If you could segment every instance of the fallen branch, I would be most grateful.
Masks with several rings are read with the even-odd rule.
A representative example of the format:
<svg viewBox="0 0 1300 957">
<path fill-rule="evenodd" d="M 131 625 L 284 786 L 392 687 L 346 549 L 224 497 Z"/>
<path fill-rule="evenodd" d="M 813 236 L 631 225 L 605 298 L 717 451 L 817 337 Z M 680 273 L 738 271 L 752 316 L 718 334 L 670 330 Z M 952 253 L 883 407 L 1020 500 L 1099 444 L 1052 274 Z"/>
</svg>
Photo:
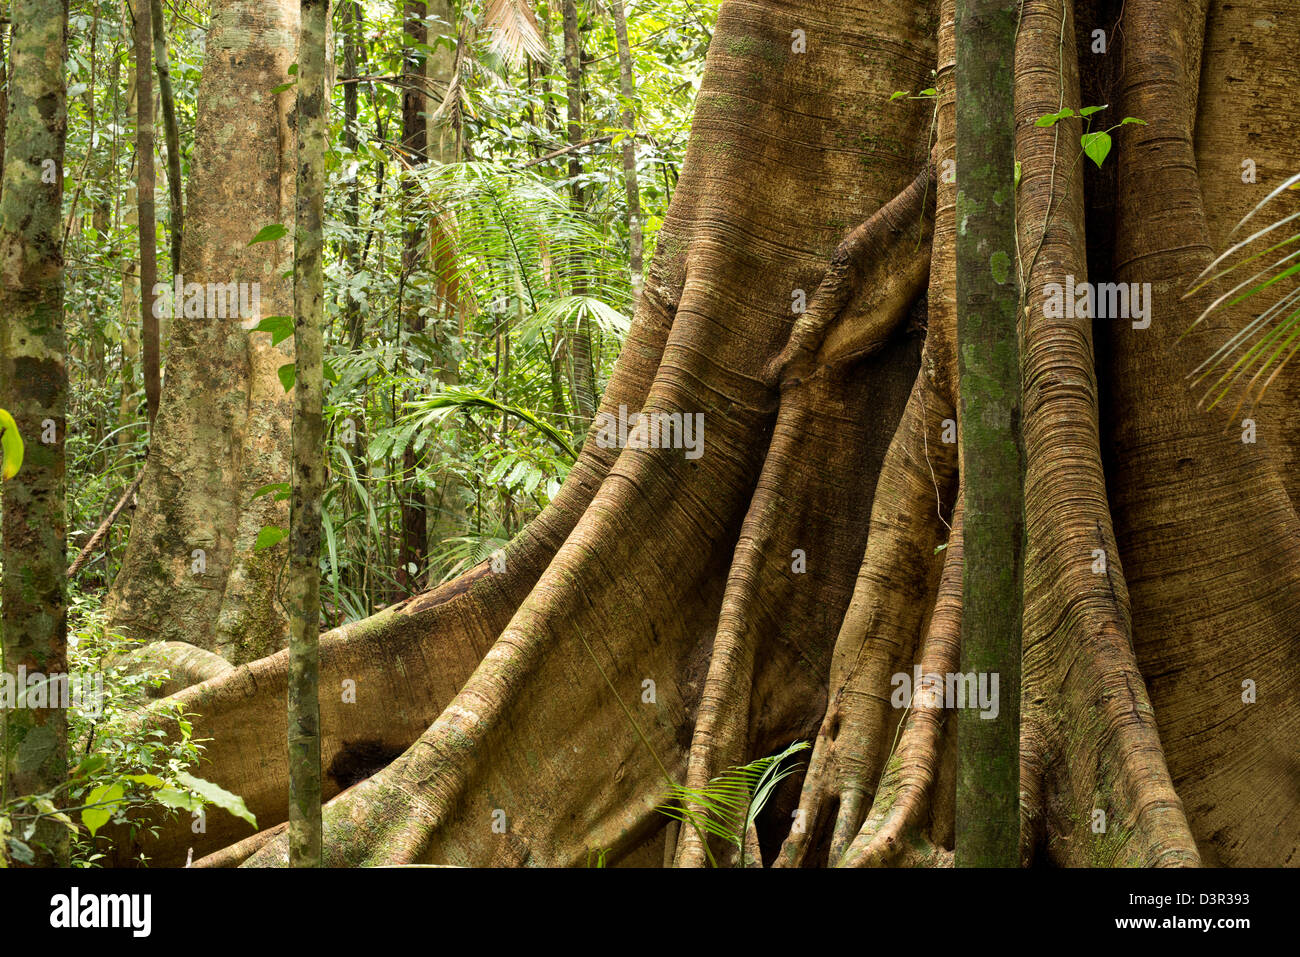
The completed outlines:
<svg viewBox="0 0 1300 957">
<path fill-rule="evenodd" d="M 132 495 L 136 492 L 142 481 L 145 472 L 142 468 L 140 472 L 123 494 L 112 511 L 106 518 L 79 553 L 66 572 L 66 577 L 71 578 L 80 571 L 89 560 L 90 555 L 103 539 Z"/>
</svg>

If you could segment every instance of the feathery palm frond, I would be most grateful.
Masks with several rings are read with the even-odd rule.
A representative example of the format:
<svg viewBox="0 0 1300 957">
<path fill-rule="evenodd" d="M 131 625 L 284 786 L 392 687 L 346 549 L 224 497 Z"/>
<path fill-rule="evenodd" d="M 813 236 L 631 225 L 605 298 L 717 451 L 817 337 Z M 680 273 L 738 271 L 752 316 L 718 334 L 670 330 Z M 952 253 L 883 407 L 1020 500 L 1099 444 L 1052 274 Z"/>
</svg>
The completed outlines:
<svg viewBox="0 0 1300 957">
<path fill-rule="evenodd" d="M 1208 408 L 1216 406 L 1244 376 L 1251 372 L 1238 407 L 1248 400 L 1257 402 L 1300 348 L 1300 260 L 1300 247 L 1284 252 L 1285 248 L 1300 240 L 1300 231 L 1295 231 L 1250 254 L 1244 254 L 1256 241 L 1300 219 L 1300 211 L 1294 211 L 1259 229 L 1225 250 L 1202 271 L 1183 298 L 1192 296 L 1211 284 L 1259 260 L 1270 261 L 1211 302 L 1192 324 L 1188 332 L 1216 311 L 1237 305 L 1274 287 L 1277 298 L 1231 337 L 1187 376 L 1197 384 L 1216 372 L 1220 373 L 1201 399 L 1201 405 L 1213 396 Z M 1293 175 L 1276 187 L 1240 221 L 1228 236 L 1236 236 L 1257 213 L 1286 191 L 1300 189 L 1300 174 Z M 1235 262 L 1225 265 L 1238 254 L 1243 254 Z"/>
<path fill-rule="evenodd" d="M 516 65 L 526 56 L 541 64 L 548 60 L 548 52 L 536 15 L 527 0 L 490 0 L 484 18 L 485 25 L 491 32 L 490 49 L 511 64 Z"/>
<path fill-rule="evenodd" d="M 576 460 L 577 454 L 564 435 L 558 430 L 529 410 L 505 403 L 483 394 L 466 388 L 450 387 L 432 395 L 410 401 L 404 405 L 411 413 L 401 421 L 412 423 L 416 431 L 432 428 L 448 415 L 457 411 L 467 411 L 480 409 L 512 416 L 535 429 L 551 441 L 572 460 Z"/>
<path fill-rule="evenodd" d="M 797 770 L 798 764 L 785 765 L 786 759 L 810 746 L 805 740 L 793 743 L 779 754 L 758 759 L 744 766 L 730 768 L 711 780 L 705 787 L 696 789 L 673 783 L 670 789 L 672 803 L 662 805 L 657 809 L 666 815 L 694 827 L 707 844 L 706 834 L 717 837 L 738 848 L 743 866 L 745 835 L 782 780 Z"/>
</svg>

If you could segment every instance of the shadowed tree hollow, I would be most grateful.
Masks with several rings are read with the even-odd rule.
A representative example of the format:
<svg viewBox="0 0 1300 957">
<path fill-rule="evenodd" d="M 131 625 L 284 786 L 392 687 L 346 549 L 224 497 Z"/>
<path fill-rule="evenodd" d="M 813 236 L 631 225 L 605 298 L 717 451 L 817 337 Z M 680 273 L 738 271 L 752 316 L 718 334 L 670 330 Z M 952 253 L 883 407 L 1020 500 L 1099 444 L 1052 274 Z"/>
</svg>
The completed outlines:
<svg viewBox="0 0 1300 957">
<path fill-rule="evenodd" d="M 749 836 L 763 864 L 781 866 L 951 865 L 958 772 L 955 710 L 924 694 L 900 707 L 897 676 L 958 674 L 962 657 L 964 488 L 957 452 L 961 396 L 957 368 L 956 36 L 954 0 L 850 0 L 840 3 L 732 1 L 719 9 L 686 157 L 628 337 L 599 411 L 703 416 L 703 453 L 596 442 L 599 416 L 561 491 L 493 563 L 320 638 L 325 864 L 581 865 L 600 850 L 616 863 L 699 866 L 710 860 L 695 829 L 666 826 L 667 777 L 690 788 L 799 739 L 814 742 L 805 768 L 784 782 Z M 1232 328 L 1231 311 L 1186 331 L 1209 299 L 1181 297 L 1235 224 L 1294 164 L 1297 21 L 1260 0 L 1024 0 L 1006 59 L 1015 112 L 1015 254 L 998 268 L 1018 284 L 1024 495 L 1019 861 L 1028 865 L 1294 865 L 1300 845 L 1300 672 L 1300 544 L 1295 367 L 1254 408 L 1257 442 L 1197 406 L 1184 378 Z M 196 836 L 187 821 L 160 821 L 158 837 L 117 843 L 120 861 L 141 849 L 157 862 L 264 866 L 288 862 L 284 748 L 287 651 L 221 671 L 176 695 L 209 743 L 203 775 L 244 797 L 263 830 L 219 814 Z M 1126 290 L 1133 314 L 1094 316 L 1086 284 Z M 1101 163 L 1083 154 L 1083 133 L 1108 129 L 1114 144 Z M 158 441 L 180 430 L 169 371 Z M 221 646 L 264 647 L 264 637 L 230 632 Z M 1242 182 L 1244 157 L 1261 170 L 1260 184 Z"/>
</svg>

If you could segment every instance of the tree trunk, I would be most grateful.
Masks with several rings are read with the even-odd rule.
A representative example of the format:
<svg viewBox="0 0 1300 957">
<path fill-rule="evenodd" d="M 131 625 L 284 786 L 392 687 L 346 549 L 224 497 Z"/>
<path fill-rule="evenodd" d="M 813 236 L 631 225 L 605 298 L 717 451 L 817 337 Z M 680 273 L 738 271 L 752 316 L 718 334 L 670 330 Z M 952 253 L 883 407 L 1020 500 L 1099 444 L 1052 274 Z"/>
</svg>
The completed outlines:
<svg viewBox="0 0 1300 957">
<path fill-rule="evenodd" d="M 612 0 L 611 7 L 615 28 L 620 74 L 620 92 L 625 104 L 622 113 L 625 130 L 622 149 L 629 232 L 629 262 L 633 303 L 639 299 L 643 272 L 643 244 L 636 150 L 634 102 L 635 104 L 635 82 L 624 9 L 623 0 Z"/>
<path fill-rule="evenodd" d="M 171 270 L 173 274 L 179 273 L 184 224 L 182 169 L 179 134 L 167 52 L 166 30 L 162 10 L 161 0 L 151 0 L 151 19 L 154 43 L 154 57 L 159 84 L 161 108 L 167 153 L 167 174 L 170 204 L 170 240 Z"/>
<path fill-rule="evenodd" d="M 63 302 L 62 207 L 66 112 L 67 3 L 59 0 L 18 0 L 13 4 L 11 121 L 7 127 L 0 223 L 0 406 L 8 411 L 26 448 L 19 471 L 3 483 L 2 594 L 0 598 L 0 647 L 8 690 L 25 698 L 4 704 L 0 793 L 9 797 L 47 793 L 66 780 L 68 755 L 66 702 L 46 700 L 67 679 L 65 465 L 67 383 Z M 31 841 L 38 864 L 67 866 L 68 830 L 48 818 L 39 825 Z M 40 690 L 15 685 L 20 670 L 47 678 Z"/>
<path fill-rule="evenodd" d="M 576 412 L 574 431 L 580 434 L 586 431 L 594 412 L 595 394 L 589 323 L 584 315 L 579 317 L 575 328 L 566 334 L 567 341 L 565 351 L 569 369 L 569 378 Z M 583 139 L 583 111 L 582 56 L 576 0 L 563 0 L 563 24 L 564 58 L 566 74 L 567 131 L 570 148 L 579 146 Z M 585 193 L 579 181 L 583 168 L 579 150 L 572 148 L 569 154 L 568 165 L 572 203 L 579 210 L 585 209 Z M 586 285 L 582 275 L 584 268 L 581 255 L 576 253 L 571 257 L 572 295 L 586 295 Z"/>
<path fill-rule="evenodd" d="M 199 313 L 175 324 L 169 356 L 169 372 L 124 562 L 107 598 L 110 621 L 127 634 L 152 640 L 189 642 L 239 664 L 284 648 L 288 636 L 277 585 L 284 549 L 252 550 L 262 527 L 287 525 L 287 509 L 268 495 L 252 499 L 257 488 L 288 480 L 291 403 L 277 377 L 277 368 L 293 360 L 287 343 L 272 348 L 268 334 L 247 332 L 257 324 L 253 293 L 258 293 L 261 317 L 291 313 L 291 285 L 281 277 L 292 255 L 290 239 L 248 245 L 262 226 L 292 222 L 295 138 L 288 121 L 293 91 L 279 93 L 231 114 L 229 103 L 243 103 L 250 89 L 269 90 L 285 82 L 296 51 L 298 20 L 297 0 L 224 0 L 213 5 L 203 78 L 199 93 L 195 154 L 188 201 L 189 221 L 180 269 L 197 294 L 173 305 L 178 309 L 193 301 Z M 244 284 L 231 298 L 229 283 Z"/>
<path fill-rule="evenodd" d="M 142 293 L 153 289 L 157 278 L 155 206 L 153 66 L 153 33 L 150 0 L 136 0 L 132 7 L 134 18 L 134 53 L 136 68 L 137 126 L 136 132 L 137 198 L 140 279 L 142 294 L 140 298 L 143 370 L 148 422 L 152 433 L 159 405 L 161 390 L 159 315 L 154 309 L 155 297 Z"/>
<path fill-rule="evenodd" d="M 413 169 L 427 162 L 428 126 L 424 68 L 426 57 L 421 47 L 428 43 L 425 0 L 405 0 L 404 30 L 406 42 L 402 107 L 402 145 L 406 161 Z M 419 591 L 426 572 L 428 531 L 426 502 L 417 478 L 418 460 L 412 444 L 408 444 L 403 453 L 403 482 L 400 486 L 402 526 L 398 563 L 398 579 L 404 599 Z M 422 266 L 424 233 L 420 219 L 424 215 L 417 182 L 408 172 L 405 192 L 411 221 L 407 225 L 402 258 L 402 325 L 410 334 L 424 329 L 425 321 L 420 311 L 422 297 L 409 291 L 408 286 Z"/>
<path fill-rule="evenodd" d="M 321 862 L 321 790 L 320 713 L 318 698 L 319 659 L 321 512 L 325 481 L 323 409 L 323 220 L 326 136 L 326 35 L 328 0 L 302 0 L 296 118 L 298 151 L 294 259 L 294 288 L 296 377 L 293 389 L 295 403 L 292 432 L 292 489 L 289 545 L 290 671 L 288 703 L 290 780 L 289 829 L 291 865 L 316 868 Z"/>
<path fill-rule="evenodd" d="M 806 770 L 779 790 L 756 828 L 762 861 L 783 866 L 952 865 L 958 742 L 946 708 L 896 702 L 899 677 L 959 672 L 963 621 L 964 500 L 954 432 L 961 396 L 956 357 L 955 3 L 855 0 L 831 6 L 802 0 L 721 5 L 680 181 L 602 410 L 703 414 L 703 451 L 586 445 L 556 500 L 507 547 L 503 572 L 485 565 L 444 586 L 321 637 L 321 687 L 355 681 L 356 700 L 321 700 L 326 863 L 581 864 L 598 848 L 612 860 L 706 862 L 698 834 L 664 830 L 665 775 L 689 786 L 799 739 L 815 741 Z M 1206 301 L 1180 297 L 1239 215 L 1272 186 L 1239 183 L 1243 151 L 1279 179 L 1298 133 L 1290 104 L 1239 99 L 1241 83 L 1261 85 L 1300 39 L 1300 23 L 1254 0 L 1080 5 L 1081 22 L 1112 24 L 1104 57 L 1062 0 L 1025 0 L 1015 50 L 1017 271 L 1028 312 L 1021 309 L 1025 518 L 1020 856 L 1023 863 L 1115 866 L 1282 865 L 1300 854 L 1300 804 L 1294 743 L 1300 730 L 1300 522 L 1296 514 L 1296 371 L 1256 413 L 1261 441 L 1251 444 L 1196 407 L 1183 376 L 1222 339 L 1232 317 L 1217 317 L 1183 337 Z M 210 743 L 205 774 L 243 795 L 266 832 L 214 817 L 198 842 L 183 823 L 160 822 L 160 837 L 142 847 L 162 864 L 213 851 L 204 864 L 283 864 L 287 762 L 256 746 L 283 733 L 287 656 L 281 652 L 176 695 Z M 1152 283 L 1151 323 L 1047 306 L 1065 281 Z M 1122 127 L 1104 167 L 1085 176 L 1077 117 L 1043 128 L 1033 121 L 1060 108 L 1099 104 L 1147 123 Z M 889 102 L 892 92 L 930 87 L 939 95 Z"/>
<path fill-rule="evenodd" d="M 956 148 L 961 187 L 958 214 L 964 224 L 956 242 L 956 285 L 958 306 L 959 456 L 963 493 L 963 583 L 959 673 L 972 674 L 992 692 L 995 678 L 999 708 L 982 710 L 970 699 L 957 716 L 957 766 L 955 862 L 958 866 L 1015 867 L 1019 862 L 1019 721 L 1023 511 L 1020 379 L 1015 219 L 1013 82 L 1018 5 L 1008 0 L 956 0 Z"/>
</svg>

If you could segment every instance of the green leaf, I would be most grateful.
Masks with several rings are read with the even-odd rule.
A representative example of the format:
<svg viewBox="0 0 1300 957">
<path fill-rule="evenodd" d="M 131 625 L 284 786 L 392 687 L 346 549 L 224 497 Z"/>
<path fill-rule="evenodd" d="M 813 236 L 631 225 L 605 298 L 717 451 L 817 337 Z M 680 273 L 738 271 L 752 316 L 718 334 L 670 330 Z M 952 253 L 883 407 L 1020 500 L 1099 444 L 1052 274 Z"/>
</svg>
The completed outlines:
<svg viewBox="0 0 1300 957">
<path fill-rule="evenodd" d="M 269 525 L 262 528 L 259 533 L 254 545 L 254 551 L 258 551 L 275 546 L 287 536 L 287 531 L 275 525 Z"/>
<path fill-rule="evenodd" d="M 283 224 L 271 224 L 262 228 L 253 238 L 248 244 L 250 246 L 258 243 L 278 240 L 288 234 L 288 230 Z"/>
<path fill-rule="evenodd" d="M 1108 105 L 1103 105 L 1101 106 L 1093 106 L 1081 108 L 1079 111 L 1079 116 L 1086 117 L 1100 111 L 1108 108 Z"/>
<path fill-rule="evenodd" d="M 1123 126 L 1124 125 L 1134 124 L 1141 125 L 1148 125 L 1146 121 L 1135 117 L 1125 117 L 1119 125 Z"/>
<path fill-rule="evenodd" d="M 93 837 L 99 829 L 110 820 L 117 804 L 121 802 L 124 795 L 124 789 L 120 782 L 98 786 L 92 790 L 85 802 L 88 806 L 84 808 L 81 814 L 82 822 Z"/>
<path fill-rule="evenodd" d="M 4 480 L 9 480 L 17 474 L 23 460 L 24 452 L 24 444 L 15 421 L 9 412 L 0 408 L 0 459 L 3 463 L 1 474 Z"/>
<path fill-rule="evenodd" d="M 906 97 L 908 95 L 907 91 L 897 91 L 892 93 L 890 97 L 890 102 Z"/>
<path fill-rule="evenodd" d="M 273 87 L 270 92 L 275 95 L 288 90 L 296 86 L 296 80 Z"/>
<path fill-rule="evenodd" d="M 242 797 L 225 790 L 215 783 L 193 776 L 185 772 L 180 772 L 176 775 L 178 781 L 206 801 L 219 807 L 250 824 L 256 829 L 257 825 L 254 815 L 248 810 Z"/>
<path fill-rule="evenodd" d="M 191 794 L 174 788 L 165 787 L 157 790 L 153 796 L 156 801 L 164 806 L 192 812 L 203 806 L 203 800 Z"/>
<path fill-rule="evenodd" d="M 1022 176 L 1022 163 L 1017 160 L 1014 165 L 1014 185 L 1017 189 L 1020 184 Z"/>
<path fill-rule="evenodd" d="M 291 495 L 291 488 L 289 483 L 272 483 L 261 487 L 254 492 L 250 498 L 250 502 L 264 495 L 270 494 L 274 493 L 274 501 L 280 501 L 287 500 Z"/>
<path fill-rule="evenodd" d="M 928 88 L 921 91 L 920 94 L 922 96 L 936 96 L 938 92 L 936 88 Z"/>
<path fill-rule="evenodd" d="M 84 759 L 80 762 L 72 773 L 71 777 L 76 778 L 89 775 L 102 768 L 107 764 L 107 758 L 102 755 L 93 755 Z"/>
<path fill-rule="evenodd" d="M 125 775 L 124 779 L 153 788 L 161 788 L 165 786 L 166 782 L 158 776 L 146 773 L 137 775 Z"/>
<path fill-rule="evenodd" d="M 1101 167 L 1111 148 L 1111 137 L 1107 132 L 1100 131 L 1083 134 L 1081 138 L 1081 144 L 1086 155 L 1095 162 L 1097 166 Z"/>
<path fill-rule="evenodd" d="M 286 393 L 291 390 L 296 380 L 296 363 L 289 363 L 279 367 L 277 371 L 277 375 Z"/>
<path fill-rule="evenodd" d="M 270 316 L 262 319 L 251 331 L 256 332 L 266 332 L 272 334 L 272 346 L 276 345 L 293 335 L 294 329 L 293 317 L 287 316 Z"/>
<path fill-rule="evenodd" d="M 1075 116 L 1075 112 L 1070 108 L 1065 108 L 1058 112 L 1042 116 L 1035 121 L 1035 126 L 1045 128 L 1053 126 L 1061 119 L 1068 118 Z"/>
</svg>

